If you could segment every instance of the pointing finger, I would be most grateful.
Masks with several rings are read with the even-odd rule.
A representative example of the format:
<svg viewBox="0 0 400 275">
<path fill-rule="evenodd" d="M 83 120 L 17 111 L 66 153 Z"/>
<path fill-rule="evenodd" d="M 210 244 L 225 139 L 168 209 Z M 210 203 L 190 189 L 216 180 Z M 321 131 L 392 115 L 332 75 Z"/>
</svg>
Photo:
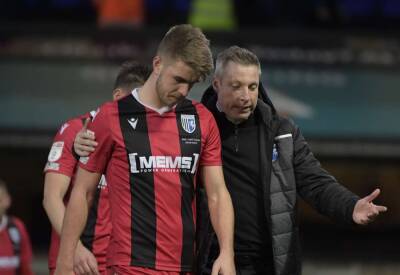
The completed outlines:
<svg viewBox="0 0 400 275">
<path fill-rule="evenodd" d="M 370 194 L 363 199 L 365 199 L 369 202 L 372 202 L 380 193 L 380 189 L 378 189 L 380 188 L 376 189 Z"/>
</svg>

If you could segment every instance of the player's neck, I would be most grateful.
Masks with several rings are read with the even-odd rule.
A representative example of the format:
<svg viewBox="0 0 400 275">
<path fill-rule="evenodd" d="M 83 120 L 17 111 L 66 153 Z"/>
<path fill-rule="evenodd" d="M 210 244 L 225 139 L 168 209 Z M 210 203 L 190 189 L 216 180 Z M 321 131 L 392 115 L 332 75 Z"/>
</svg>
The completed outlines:
<svg viewBox="0 0 400 275">
<path fill-rule="evenodd" d="M 149 76 L 151 77 L 148 79 L 140 90 L 138 94 L 140 101 L 147 105 L 152 107 L 155 109 L 160 109 L 169 106 L 165 106 L 160 100 L 158 95 L 156 91 L 156 82 L 153 78 L 153 76 Z"/>
</svg>

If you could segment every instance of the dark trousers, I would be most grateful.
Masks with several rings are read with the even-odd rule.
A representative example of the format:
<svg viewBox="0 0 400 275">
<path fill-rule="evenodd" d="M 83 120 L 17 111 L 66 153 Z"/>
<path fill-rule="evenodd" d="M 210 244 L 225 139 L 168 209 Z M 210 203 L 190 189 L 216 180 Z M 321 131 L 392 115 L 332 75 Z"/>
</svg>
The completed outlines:
<svg viewBox="0 0 400 275">
<path fill-rule="evenodd" d="M 263 251 L 259 253 L 252 253 L 252 255 L 235 254 L 235 259 L 236 275 L 274 275 L 274 268 L 273 264 L 272 247 L 271 250 L 267 249 L 266 248 L 267 252 Z M 218 244 L 215 240 L 210 246 L 207 253 L 200 253 L 199 259 L 200 264 L 197 268 L 197 275 L 210 275 L 214 261 L 219 255 L 219 249 Z"/>
<path fill-rule="evenodd" d="M 262 257 L 242 256 L 236 256 L 235 258 L 236 274 L 239 275 L 274 275 L 274 271 L 272 261 L 273 260 L 268 257 Z"/>
</svg>

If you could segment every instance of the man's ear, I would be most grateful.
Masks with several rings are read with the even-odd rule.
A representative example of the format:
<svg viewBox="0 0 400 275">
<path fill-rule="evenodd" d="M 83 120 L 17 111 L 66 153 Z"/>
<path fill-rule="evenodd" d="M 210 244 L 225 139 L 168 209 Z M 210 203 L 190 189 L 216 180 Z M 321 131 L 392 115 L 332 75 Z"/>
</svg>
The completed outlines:
<svg viewBox="0 0 400 275">
<path fill-rule="evenodd" d="M 113 90 L 113 100 L 115 101 L 120 99 L 125 96 L 125 94 L 122 90 L 121 88 L 117 88 Z"/>
<path fill-rule="evenodd" d="M 161 56 L 157 55 L 153 58 L 152 67 L 153 65 L 153 73 L 156 73 L 154 74 L 159 75 L 161 71 L 163 63 L 162 62 Z"/>
<path fill-rule="evenodd" d="M 214 77 L 212 81 L 212 85 L 215 92 L 218 93 L 219 91 L 220 83 L 218 78 Z"/>
</svg>

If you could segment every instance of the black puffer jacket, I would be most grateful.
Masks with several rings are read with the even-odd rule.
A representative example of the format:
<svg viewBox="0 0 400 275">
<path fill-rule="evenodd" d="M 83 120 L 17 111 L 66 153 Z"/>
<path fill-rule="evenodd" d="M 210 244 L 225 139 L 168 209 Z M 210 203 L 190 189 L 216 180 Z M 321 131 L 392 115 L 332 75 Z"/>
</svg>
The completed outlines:
<svg viewBox="0 0 400 275">
<path fill-rule="evenodd" d="M 264 213 L 271 213 L 265 217 L 270 228 L 275 275 L 292 275 L 301 274 L 301 264 L 296 213 L 298 195 L 311 205 L 319 212 L 339 222 L 353 224 L 352 215 L 355 204 L 359 198 L 337 182 L 335 178 L 322 168 L 319 162 L 314 156 L 298 127 L 289 120 L 278 115 L 262 86 L 260 86 L 260 94 L 256 110 L 262 119 L 262 123 L 259 138 L 261 161 L 260 167 L 265 167 L 260 173 L 262 177 L 264 198 L 268 209 Z M 209 221 L 207 213 L 204 192 L 200 191 L 199 196 L 200 209 L 199 214 L 199 238 L 198 273 L 208 273 L 213 262 L 218 254 L 217 240 Z M 204 94 L 201 102 L 215 115 L 217 111 L 215 107 L 217 96 L 211 86 Z M 275 143 L 279 158 L 272 162 L 273 147 Z M 224 170 L 225 179 L 232 177 Z M 229 186 L 229 180 L 225 183 Z"/>
</svg>

